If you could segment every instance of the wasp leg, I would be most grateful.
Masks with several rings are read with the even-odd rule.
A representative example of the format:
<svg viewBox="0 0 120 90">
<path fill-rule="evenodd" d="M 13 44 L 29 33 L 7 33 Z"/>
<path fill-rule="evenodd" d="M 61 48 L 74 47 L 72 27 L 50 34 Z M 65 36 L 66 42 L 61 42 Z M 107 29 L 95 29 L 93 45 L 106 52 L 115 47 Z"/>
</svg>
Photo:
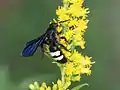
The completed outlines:
<svg viewBox="0 0 120 90">
<path fill-rule="evenodd" d="M 61 38 L 60 36 L 60 39 L 64 39 L 67 43 L 67 39 L 66 38 L 62 36 Z"/>
<path fill-rule="evenodd" d="M 60 44 L 59 45 L 67 51 L 69 51 L 64 45 Z"/>
<path fill-rule="evenodd" d="M 45 53 L 44 48 L 42 43 L 40 49 L 41 57 L 44 61 L 44 51 Z"/>
<path fill-rule="evenodd" d="M 58 35 L 62 34 L 62 30 L 59 32 L 57 32 Z"/>
<path fill-rule="evenodd" d="M 67 51 L 69 51 L 64 45 L 60 44 L 59 45 Z M 62 36 L 61 38 L 60 36 L 60 39 L 64 39 L 66 43 L 67 42 L 68 42 L 66 38 Z"/>
</svg>

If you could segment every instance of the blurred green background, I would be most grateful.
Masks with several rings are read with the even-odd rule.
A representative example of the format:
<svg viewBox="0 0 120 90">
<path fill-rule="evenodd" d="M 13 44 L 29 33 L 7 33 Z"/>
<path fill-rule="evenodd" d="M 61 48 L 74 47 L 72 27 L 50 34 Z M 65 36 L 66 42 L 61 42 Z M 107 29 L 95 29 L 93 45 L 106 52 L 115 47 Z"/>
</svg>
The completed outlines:
<svg viewBox="0 0 120 90">
<path fill-rule="evenodd" d="M 54 81 L 58 78 L 60 78 L 60 73 L 59 68 L 55 66 L 57 65 L 51 63 L 51 61 L 47 56 L 43 61 L 41 58 L 39 49 L 37 52 L 33 57 L 27 58 L 21 57 L 20 54 L 24 46 L 25 42 L 39 36 L 43 34 L 48 26 L 50 20 L 55 17 L 55 11 L 58 5 L 60 5 L 61 1 L 62 0 L 0 0 L 0 90 L 27 90 L 28 86 L 28 84 L 32 83 L 37 80 L 39 82 L 47 81 L 47 83 Z M 120 40 L 119 42 L 120 36 L 120 0 L 85 0 L 85 2 L 86 6 L 90 8 L 91 13 L 89 14 L 89 18 L 90 22 L 89 23 L 87 32 L 85 34 L 86 45 L 86 49 L 83 52 L 88 55 L 93 57 L 93 60 L 97 61 L 96 62 L 96 63 L 92 68 L 92 74 L 93 75 L 89 76 L 84 75 L 81 81 L 74 84 L 74 85 L 79 84 L 85 83 L 89 83 L 90 87 L 83 88 L 82 90 L 120 90 L 120 59 L 119 61 L 120 55 L 120 50 L 119 45 L 120 47 Z"/>
</svg>

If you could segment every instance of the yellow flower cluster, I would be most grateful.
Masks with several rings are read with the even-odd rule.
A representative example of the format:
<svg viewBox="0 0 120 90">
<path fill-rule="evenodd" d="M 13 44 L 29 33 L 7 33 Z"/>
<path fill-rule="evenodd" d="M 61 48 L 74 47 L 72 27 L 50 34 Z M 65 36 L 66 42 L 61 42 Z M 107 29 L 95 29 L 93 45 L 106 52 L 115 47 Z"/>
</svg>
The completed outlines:
<svg viewBox="0 0 120 90">
<path fill-rule="evenodd" d="M 58 20 L 59 22 L 67 20 L 69 20 L 63 23 L 62 22 L 60 27 L 59 25 L 58 31 L 59 33 L 62 29 L 63 34 L 62 32 L 61 36 L 64 36 L 68 41 L 67 45 L 68 44 L 67 46 L 66 43 L 63 43 L 63 40 L 61 40 L 61 43 L 66 46 L 68 47 L 66 48 L 71 49 L 73 45 L 75 46 L 79 46 L 83 49 L 86 47 L 84 46 L 85 42 L 83 37 L 85 30 L 86 28 L 87 30 L 87 24 L 89 20 L 87 19 L 86 19 L 88 12 L 89 14 L 89 9 L 84 7 L 83 8 L 83 4 L 84 0 L 63 0 L 63 6 L 59 6 L 57 10 L 56 11 L 57 17 L 58 15 Z"/>
<path fill-rule="evenodd" d="M 77 51 L 75 49 L 72 54 L 70 54 L 72 55 L 68 57 L 68 61 L 69 60 L 64 66 L 64 68 L 65 76 L 64 76 L 66 81 L 72 81 L 70 80 L 75 81 L 79 81 L 81 77 L 81 74 L 85 74 L 90 75 L 91 73 L 91 69 L 90 71 L 91 65 L 94 63 L 92 62 L 91 61 L 91 57 L 85 56 L 84 56 Z"/>
<path fill-rule="evenodd" d="M 91 70 L 90 69 L 93 63 L 92 61 L 91 63 L 91 57 L 85 56 L 84 56 L 75 49 L 76 46 L 78 46 L 82 48 L 83 50 L 85 47 L 85 42 L 83 37 L 84 35 L 84 33 L 87 28 L 87 24 L 89 20 L 87 18 L 87 14 L 89 13 L 89 9 L 84 7 L 83 8 L 83 4 L 84 0 L 63 0 L 63 5 L 58 7 L 58 9 L 56 11 L 57 17 L 58 15 L 58 20 L 59 22 L 63 21 L 67 21 L 60 24 L 57 30 L 59 31 L 57 32 L 63 32 L 60 35 L 60 37 L 65 37 L 67 41 L 63 40 L 65 39 L 60 39 L 60 43 L 64 45 L 69 51 L 62 49 L 63 54 L 64 52 L 65 57 L 67 57 L 68 61 L 66 64 L 62 65 L 63 69 L 64 73 L 65 72 L 64 76 L 66 81 L 79 81 L 81 77 L 81 74 L 85 74 L 89 75 L 91 74 Z"/>
<path fill-rule="evenodd" d="M 41 87 L 38 82 L 34 82 L 34 84 L 30 84 L 29 87 L 30 90 L 70 90 L 66 88 L 68 87 L 72 84 L 69 82 L 70 83 L 66 83 L 66 84 L 63 89 L 63 85 L 61 80 L 57 80 L 57 81 L 56 85 L 55 83 L 52 83 L 52 85 L 48 85 L 48 87 L 44 81 L 41 85 Z"/>
</svg>

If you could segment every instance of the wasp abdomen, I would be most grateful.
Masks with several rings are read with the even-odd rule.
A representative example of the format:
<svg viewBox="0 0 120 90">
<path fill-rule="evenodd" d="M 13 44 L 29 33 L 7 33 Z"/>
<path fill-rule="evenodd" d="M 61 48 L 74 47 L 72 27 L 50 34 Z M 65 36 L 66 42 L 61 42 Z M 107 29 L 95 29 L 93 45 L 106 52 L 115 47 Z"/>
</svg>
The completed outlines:
<svg viewBox="0 0 120 90">
<path fill-rule="evenodd" d="M 62 52 L 61 50 L 60 52 L 60 49 L 56 47 L 50 47 L 50 54 L 54 60 L 60 63 L 66 63 L 67 61 L 67 60 Z"/>
</svg>

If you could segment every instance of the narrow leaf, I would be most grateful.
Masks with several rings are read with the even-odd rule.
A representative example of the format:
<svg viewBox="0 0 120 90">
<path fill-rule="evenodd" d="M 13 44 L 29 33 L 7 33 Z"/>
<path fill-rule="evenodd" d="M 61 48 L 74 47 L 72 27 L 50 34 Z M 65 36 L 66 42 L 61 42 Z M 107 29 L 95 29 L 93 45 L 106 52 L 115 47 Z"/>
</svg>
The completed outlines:
<svg viewBox="0 0 120 90">
<path fill-rule="evenodd" d="M 74 87 L 70 90 L 79 90 L 83 87 L 86 86 L 90 86 L 86 83 L 84 84 L 82 84 Z"/>
</svg>

